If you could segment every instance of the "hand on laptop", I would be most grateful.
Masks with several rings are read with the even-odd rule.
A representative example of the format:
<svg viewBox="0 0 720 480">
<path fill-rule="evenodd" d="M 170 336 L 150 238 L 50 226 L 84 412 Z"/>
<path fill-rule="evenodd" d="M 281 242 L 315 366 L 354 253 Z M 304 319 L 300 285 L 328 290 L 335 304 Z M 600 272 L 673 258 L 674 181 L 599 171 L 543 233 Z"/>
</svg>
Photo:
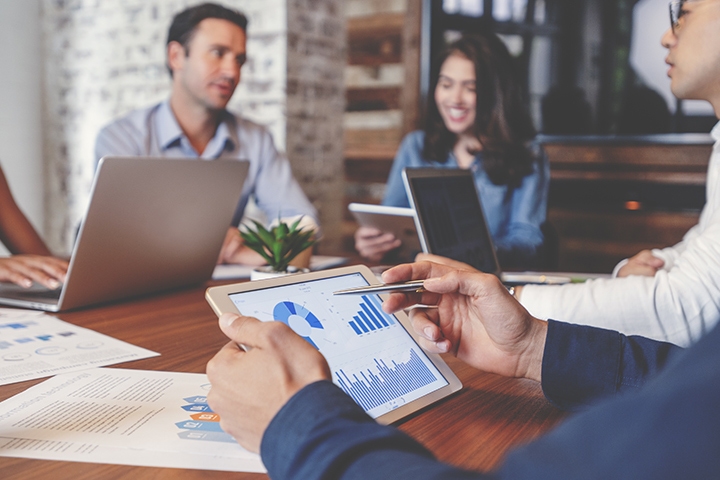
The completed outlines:
<svg viewBox="0 0 720 480">
<path fill-rule="evenodd" d="M 625 265 L 618 271 L 617 276 L 620 277 L 624 277 L 632 275 L 653 276 L 664 266 L 664 260 L 654 256 L 650 250 L 644 250 L 629 259 Z"/>
<path fill-rule="evenodd" d="M 381 261 L 385 254 L 392 250 L 401 246 L 402 242 L 391 233 L 386 233 L 371 227 L 359 227 L 355 234 L 355 248 L 363 257 L 373 262 L 377 262 Z"/>
<path fill-rule="evenodd" d="M 64 260 L 49 256 L 31 255 L 22 254 L 4 258 L 0 258 L 0 281 L 5 282 L 12 282 L 22 287 L 29 288 L 35 282 L 51 289 L 58 288 L 65 279 L 68 267 L 68 262 Z"/>
<path fill-rule="evenodd" d="M 427 262 L 400 265 L 383 272 L 383 282 L 394 283 L 417 279 L 429 279 L 424 282 L 425 293 L 393 293 L 383 305 L 384 311 L 393 312 L 418 304 L 432 305 L 438 308 L 414 308 L 410 314 L 413 328 L 420 337 L 420 345 L 429 352 L 438 353 L 449 352 L 470 365 L 478 369 L 507 376 L 529 378 L 540 381 L 543 354 L 547 329 L 547 323 L 531 316 L 508 292 L 499 280 L 493 275 L 454 269 L 445 265 Z"/>
<path fill-rule="evenodd" d="M 255 318 L 226 313 L 219 318 L 220 329 L 231 339 L 207 365 L 207 373 L 212 387 L 208 395 L 208 402 L 212 410 L 221 417 L 220 423 L 223 430 L 234 437 L 244 448 L 258 453 L 263 434 L 272 419 L 280 409 L 291 397 L 305 386 L 320 380 L 331 380 L 331 373 L 325 358 L 316 349 L 281 322 L 261 322 Z M 246 352 L 239 344 L 249 347 Z"/>
</svg>

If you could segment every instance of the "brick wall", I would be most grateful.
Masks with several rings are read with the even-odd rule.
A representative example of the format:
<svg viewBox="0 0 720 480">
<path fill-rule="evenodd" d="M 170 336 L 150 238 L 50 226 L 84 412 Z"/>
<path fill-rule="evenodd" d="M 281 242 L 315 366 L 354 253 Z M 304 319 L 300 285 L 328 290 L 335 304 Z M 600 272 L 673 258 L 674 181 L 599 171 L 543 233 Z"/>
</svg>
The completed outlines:
<svg viewBox="0 0 720 480">
<path fill-rule="evenodd" d="M 288 17 L 287 150 L 297 176 L 303 188 L 320 212 L 321 222 L 324 228 L 324 236 L 319 250 L 335 254 L 340 248 L 340 237 L 339 226 L 343 212 L 342 200 L 344 188 L 343 165 L 343 131 L 342 118 L 345 106 L 344 71 L 346 48 L 346 27 L 344 15 L 344 0 L 288 0 Z"/>
</svg>

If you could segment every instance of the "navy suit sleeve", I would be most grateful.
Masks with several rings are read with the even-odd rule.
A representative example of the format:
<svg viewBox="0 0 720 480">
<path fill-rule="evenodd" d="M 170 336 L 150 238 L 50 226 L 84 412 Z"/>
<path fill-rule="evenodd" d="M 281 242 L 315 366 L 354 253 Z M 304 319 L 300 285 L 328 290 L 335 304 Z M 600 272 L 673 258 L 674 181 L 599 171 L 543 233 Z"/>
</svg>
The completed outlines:
<svg viewBox="0 0 720 480">
<path fill-rule="evenodd" d="M 325 479 L 361 480 L 390 478 L 395 479 L 418 479 L 422 478 L 453 479 L 488 478 L 477 473 L 464 471 L 439 462 L 421 445 L 410 437 L 395 428 L 377 424 L 349 397 L 329 381 L 322 381 L 307 386 L 290 399 L 271 422 L 262 440 L 261 455 L 270 477 L 275 480 L 286 479 L 306 480 Z"/>
<path fill-rule="evenodd" d="M 615 332 L 588 327 L 551 322 L 549 328 L 543 376 L 567 374 L 567 381 L 584 393 L 569 395 L 570 387 L 550 392 L 557 403 L 574 405 L 614 392 L 626 393 L 570 419 L 549 434 L 510 454 L 502 468 L 491 474 L 468 472 L 437 462 L 425 448 L 397 429 L 377 424 L 337 387 L 327 381 L 311 384 L 296 394 L 273 419 L 263 437 L 260 454 L 273 480 L 294 479 L 334 479 L 351 480 L 389 478 L 396 480 L 498 478 L 514 479 L 701 478 L 716 478 L 720 468 L 720 416 L 716 413 L 720 398 L 720 328 L 716 328 L 692 348 L 667 363 L 667 358 L 677 347 L 637 337 L 626 337 Z M 666 363 L 670 364 L 638 391 L 637 386 Z M 578 365 L 549 371 L 559 366 L 563 358 Z M 582 374 L 600 376 L 596 383 Z"/>
<path fill-rule="evenodd" d="M 680 347 L 667 343 L 636 336 L 625 336 L 619 332 L 581 325 L 577 325 L 549 320 L 548 331 L 542 366 L 542 383 L 543 391 L 547 399 L 560 408 L 572 410 L 586 405 L 606 396 L 640 388 L 647 379 L 665 366 L 672 354 L 682 350 Z"/>
</svg>

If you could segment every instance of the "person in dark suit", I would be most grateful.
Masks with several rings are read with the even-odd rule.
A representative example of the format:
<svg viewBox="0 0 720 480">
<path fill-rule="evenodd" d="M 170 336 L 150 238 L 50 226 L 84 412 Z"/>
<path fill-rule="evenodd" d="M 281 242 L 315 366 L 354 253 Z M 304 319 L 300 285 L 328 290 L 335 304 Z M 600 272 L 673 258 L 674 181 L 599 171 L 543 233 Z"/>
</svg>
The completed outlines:
<svg viewBox="0 0 720 480">
<path fill-rule="evenodd" d="M 318 351 L 280 322 L 262 323 L 256 319 L 225 313 L 219 324 L 231 341 L 209 362 L 207 371 L 212 387 L 208 395 L 209 406 L 220 415 L 222 428 L 249 450 L 259 451 L 272 479 L 436 479 L 503 478 L 527 479 L 628 478 L 717 478 L 720 472 L 720 327 L 709 328 L 698 342 L 686 350 L 672 344 L 598 328 L 535 318 L 516 301 L 495 276 L 430 262 L 418 262 L 395 267 L 382 275 L 385 283 L 424 278 L 425 293 L 393 293 L 382 306 L 388 313 L 420 304 L 436 307 L 412 309 L 412 327 L 421 338 L 421 346 L 431 352 L 448 352 L 475 368 L 505 376 L 529 378 L 540 382 L 547 398 L 561 408 L 584 410 L 545 436 L 511 453 L 499 470 L 488 475 L 465 471 L 435 460 L 427 450 L 401 431 L 375 422 L 332 382 L 328 365 Z M 663 37 L 673 92 L 680 98 L 703 98 L 710 101 L 720 117 L 720 0 L 671 1 L 672 28 Z M 647 268 L 641 258 L 629 262 L 631 268 Z"/>
</svg>

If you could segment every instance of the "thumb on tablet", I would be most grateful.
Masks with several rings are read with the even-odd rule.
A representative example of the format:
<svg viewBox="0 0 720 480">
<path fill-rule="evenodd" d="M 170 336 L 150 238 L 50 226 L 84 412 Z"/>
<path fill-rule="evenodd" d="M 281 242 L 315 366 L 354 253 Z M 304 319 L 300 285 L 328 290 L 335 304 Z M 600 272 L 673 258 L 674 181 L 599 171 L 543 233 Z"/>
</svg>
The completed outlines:
<svg viewBox="0 0 720 480">
<path fill-rule="evenodd" d="M 243 349 L 248 350 L 253 347 L 258 346 L 257 336 L 263 323 L 259 320 L 253 317 L 244 316 L 233 313 L 224 313 L 219 318 L 219 324 L 221 329 L 226 336 L 240 345 Z"/>
</svg>

